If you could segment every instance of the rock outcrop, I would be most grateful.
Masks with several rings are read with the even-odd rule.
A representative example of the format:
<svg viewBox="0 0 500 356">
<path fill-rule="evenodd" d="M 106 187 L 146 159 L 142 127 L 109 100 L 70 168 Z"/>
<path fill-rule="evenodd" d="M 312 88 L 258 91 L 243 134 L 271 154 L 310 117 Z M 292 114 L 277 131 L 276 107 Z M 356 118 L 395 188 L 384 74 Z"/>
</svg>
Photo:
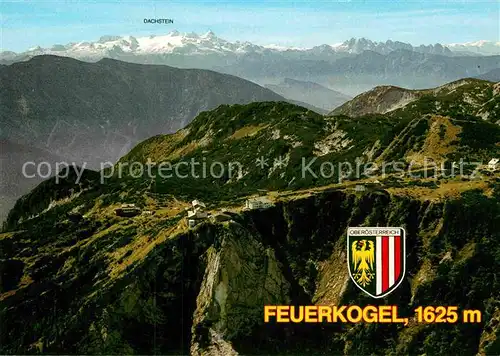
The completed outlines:
<svg viewBox="0 0 500 356">
<path fill-rule="evenodd" d="M 230 344 L 230 340 L 240 336 L 244 336 L 251 333 L 253 329 L 263 323 L 262 311 L 265 305 L 284 305 L 289 303 L 290 286 L 281 271 L 282 265 L 277 261 L 273 250 L 255 239 L 249 231 L 235 223 L 225 224 L 223 235 L 218 237 L 221 241 L 218 247 L 212 246 L 205 252 L 206 268 L 202 285 L 197 300 L 197 307 L 193 319 L 193 344 L 191 350 L 191 355 L 215 355 L 220 354 L 229 355 L 236 354 Z"/>
</svg>

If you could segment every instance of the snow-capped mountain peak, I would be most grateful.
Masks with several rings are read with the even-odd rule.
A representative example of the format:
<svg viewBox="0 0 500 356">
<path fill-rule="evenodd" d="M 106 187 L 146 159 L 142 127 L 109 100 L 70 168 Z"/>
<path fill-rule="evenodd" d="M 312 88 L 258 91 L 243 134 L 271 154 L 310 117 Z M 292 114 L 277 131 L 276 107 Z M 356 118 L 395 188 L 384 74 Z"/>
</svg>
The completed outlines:
<svg viewBox="0 0 500 356">
<path fill-rule="evenodd" d="M 332 46 L 336 52 L 344 52 L 358 54 L 367 50 L 377 52 L 381 54 L 386 54 L 398 50 L 416 51 L 425 53 L 445 55 L 452 55 L 451 51 L 447 48 L 439 44 L 431 45 L 422 45 L 415 47 L 408 43 L 397 41 L 388 40 L 385 42 L 378 42 L 363 38 L 352 38 L 342 43 Z"/>
<path fill-rule="evenodd" d="M 172 53 L 189 54 L 219 53 L 238 52 L 242 46 L 248 49 L 249 43 L 245 42 L 231 43 L 217 37 L 214 32 L 209 31 L 201 36 L 194 32 L 183 34 L 176 30 L 174 30 L 164 35 L 153 35 L 145 37 L 123 36 L 101 36 L 97 42 L 89 42 L 85 41 L 63 45 L 59 45 L 44 49 L 39 47 L 31 48 L 26 53 L 31 55 L 46 54 L 54 54 L 82 58 L 97 58 L 115 53 L 148 54 Z"/>
<path fill-rule="evenodd" d="M 476 54 L 491 55 L 500 54 L 500 41 L 496 41 L 498 42 L 483 40 L 473 42 L 457 43 L 453 43 L 446 46 L 454 51 L 459 51 L 470 52 Z"/>
<path fill-rule="evenodd" d="M 211 30 L 207 32 L 201 36 L 201 38 L 208 39 L 216 39 L 217 37 L 214 32 L 212 32 Z"/>
</svg>

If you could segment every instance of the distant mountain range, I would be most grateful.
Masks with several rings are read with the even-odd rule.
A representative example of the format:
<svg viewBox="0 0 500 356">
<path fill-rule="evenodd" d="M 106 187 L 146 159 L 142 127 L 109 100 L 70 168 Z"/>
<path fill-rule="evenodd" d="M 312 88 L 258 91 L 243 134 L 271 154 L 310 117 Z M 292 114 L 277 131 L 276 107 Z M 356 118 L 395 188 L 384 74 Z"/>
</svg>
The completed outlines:
<svg viewBox="0 0 500 356">
<path fill-rule="evenodd" d="M 475 42 L 458 43 L 450 44 L 446 45 L 452 52 L 464 54 L 485 55 L 496 55 L 500 54 L 500 41 L 495 42 L 491 41 L 480 40 Z"/>
<path fill-rule="evenodd" d="M 406 50 L 424 53 L 452 56 L 459 55 L 500 55 L 500 42 L 481 41 L 458 44 L 443 45 L 438 43 L 434 44 L 414 46 L 408 43 L 397 41 L 376 42 L 365 38 L 353 38 L 337 44 L 330 45 L 326 44 L 309 48 L 284 47 L 273 45 L 262 46 L 247 42 L 231 42 L 218 37 L 211 31 L 201 35 L 194 33 L 181 33 L 175 30 L 165 35 L 141 37 L 127 36 L 103 36 L 96 42 L 74 42 L 63 45 L 58 43 L 49 48 L 35 47 L 22 53 L 4 52 L 0 53 L 0 59 L 11 60 L 21 57 L 49 54 L 58 55 L 90 60 L 98 60 L 104 57 L 114 57 L 124 55 L 156 55 L 161 54 L 188 55 L 208 55 L 212 54 L 225 55 L 239 55 L 255 53 L 279 53 L 290 58 L 297 56 L 335 56 L 335 54 L 358 54 L 368 50 L 383 54 L 398 50 Z"/>
<path fill-rule="evenodd" d="M 57 44 L 49 48 L 35 47 L 21 53 L 0 52 L 0 63 L 7 64 L 28 60 L 34 56 L 46 54 L 69 57 L 92 62 L 105 58 L 112 58 L 135 63 L 171 65 L 182 68 L 210 69 L 248 79 L 263 85 L 273 82 L 281 82 L 286 84 L 271 87 L 288 98 L 306 98 L 291 92 L 290 81 L 315 82 L 328 90 L 336 90 L 353 96 L 379 85 L 394 85 L 414 89 L 428 88 L 466 77 L 473 77 L 496 81 L 498 76 L 493 73 L 500 68 L 500 42 L 482 41 L 464 43 L 420 45 L 416 46 L 399 41 L 376 42 L 363 38 L 352 38 L 344 42 L 330 45 L 326 44 L 309 48 L 284 47 L 273 45 L 264 46 L 242 41 L 231 42 L 218 37 L 211 31 L 201 35 L 194 33 L 181 33 L 174 30 L 165 35 L 140 37 L 128 36 L 103 36 L 95 42 L 74 42 L 63 45 Z M 330 110 L 343 103 L 344 99 L 323 102 L 310 94 L 303 102 L 317 108 Z"/>
<path fill-rule="evenodd" d="M 396 41 L 376 42 L 364 38 L 354 39 L 331 45 L 326 44 L 309 48 L 289 48 L 272 45 L 264 46 L 239 41 L 231 42 L 223 39 L 210 32 L 200 35 L 193 33 L 183 34 L 176 31 L 161 36 L 137 37 L 102 36 L 98 41 L 70 43 L 65 45 L 55 45 L 50 48 L 36 47 L 22 53 L 4 52 L 0 53 L 0 64 L 8 64 L 20 61 L 25 61 L 37 55 L 50 54 L 70 57 L 94 63 L 105 57 L 139 64 L 160 64 L 183 68 L 207 69 L 238 76 L 255 82 L 262 85 L 280 82 L 286 78 L 317 83 L 329 89 L 339 91 L 348 95 L 354 96 L 378 85 L 394 85 L 414 89 L 434 87 L 466 77 L 477 77 L 500 67 L 500 42 L 481 41 L 470 43 L 445 45 L 439 44 L 414 46 L 407 43 Z"/>
<path fill-rule="evenodd" d="M 335 90 L 351 95 L 355 95 L 379 85 L 394 85 L 414 89 L 419 89 L 438 86 L 449 82 L 468 77 L 477 77 L 500 67 L 500 56 L 469 56 L 453 57 L 423 53 L 405 50 L 397 50 L 385 55 L 372 51 L 365 51 L 359 54 L 341 58 L 334 61 L 291 59 L 278 59 L 265 55 L 257 55 L 242 57 L 234 64 L 213 68 L 218 71 L 252 79 L 259 83 L 268 82 L 270 78 L 291 78 L 300 80 L 313 81 Z"/>
</svg>

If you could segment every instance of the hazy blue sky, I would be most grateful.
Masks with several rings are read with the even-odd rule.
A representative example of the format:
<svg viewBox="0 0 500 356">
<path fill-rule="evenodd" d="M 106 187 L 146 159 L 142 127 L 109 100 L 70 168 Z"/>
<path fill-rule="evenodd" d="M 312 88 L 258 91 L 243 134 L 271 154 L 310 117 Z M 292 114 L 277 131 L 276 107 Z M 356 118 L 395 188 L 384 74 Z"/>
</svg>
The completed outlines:
<svg viewBox="0 0 500 356">
<path fill-rule="evenodd" d="M 247 40 L 259 44 L 273 44 L 306 47 L 322 44 L 334 44 L 353 37 L 364 37 L 379 41 L 390 39 L 419 44 L 464 42 L 482 40 L 500 41 L 500 0 L 477 1 L 469 0 L 440 1 L 418 0 L 378 0 L 280 1 L 250 0 L 200 1 L 102 1 L 18 1 L 0 0 L 0 50 L 22 51 L 37 45 L 44 47 L 72 42 L 97 40 L 101 35 L 132 35 L 136 36 L 166 33 L 174 29 L 184 32 L 194 32 L 203 33 L 211 29 L 220 37 L 230 40 Z M 144 24 L 143 18 L 172 18 L 175 24 L 163 25 Z"/>
</svg>

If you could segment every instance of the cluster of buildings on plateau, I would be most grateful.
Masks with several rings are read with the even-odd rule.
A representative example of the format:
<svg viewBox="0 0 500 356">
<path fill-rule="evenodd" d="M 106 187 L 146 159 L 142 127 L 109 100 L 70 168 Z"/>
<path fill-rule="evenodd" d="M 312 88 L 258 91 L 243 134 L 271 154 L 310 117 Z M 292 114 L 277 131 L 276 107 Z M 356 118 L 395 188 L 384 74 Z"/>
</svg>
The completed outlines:
<svg viewBox="0 0 500 356">
<path fill-rule="evenodd" d="M 231 220 L 231 216 L 229 212 L 224 212 L 213 216 L 205 211 L 206 205 L 198 200 L 193 200 L 191 209 L 187 209 L 187 216 L 188 226 L 191 228 L 195 226 L 199 223 L 206 219 L 210 218 L 214 221 L 224 221 Z M 245 203 L 245 210 L 264 209 L 273 206 L 273 203 L 268 199 L 264 197 L 258 197 L 256 198 L 247 199 Z"/>
<path fill-rule="evenodd" d="M 231 219 L 230 213 L 221 213 L 213 216 L 206 210 L 206 204 L 198 200 L 192 200 L 190 208 L 186 208 L 187 217 L 186 218 L 188 225 L 190 228 L 194 227 L 201 222 L 211 217 L 215 221 L 226 221 Z M 127 217 L 133 217 L 139 215 L 154 215 L 155 211 L 143 211 L 134 204 L 122 204 L 119 208 L 115 209 L 116 216 Z M 255 198 L 251 198 L 246 200 L 244 209 L 247 210 L 264 209 L 273 206 L 273 203 L 265 197 L 257 197 Z"/>
<path fill-rule="evenodd" d="M 231 216 L 229 212 L 224 212 L 213 216 L 206 211 L 206 205 L 202 202 L 198 200 L 193 200 L 192 203 L 191 209 L 187 209 L 187 214 L 186 218 L 188 223 L 188 227 L 191 228 L 195 227 L 196 225 L 205 220 L 210 218 L 214 221 L 224 221 L 231 220 Z M 268 199 L 264 197 L 258 197 L 256 198 L 247 199 L 245 203 L 245 210 L 264 209 L 273 206 L 273 203 Z"/>
</svg>

